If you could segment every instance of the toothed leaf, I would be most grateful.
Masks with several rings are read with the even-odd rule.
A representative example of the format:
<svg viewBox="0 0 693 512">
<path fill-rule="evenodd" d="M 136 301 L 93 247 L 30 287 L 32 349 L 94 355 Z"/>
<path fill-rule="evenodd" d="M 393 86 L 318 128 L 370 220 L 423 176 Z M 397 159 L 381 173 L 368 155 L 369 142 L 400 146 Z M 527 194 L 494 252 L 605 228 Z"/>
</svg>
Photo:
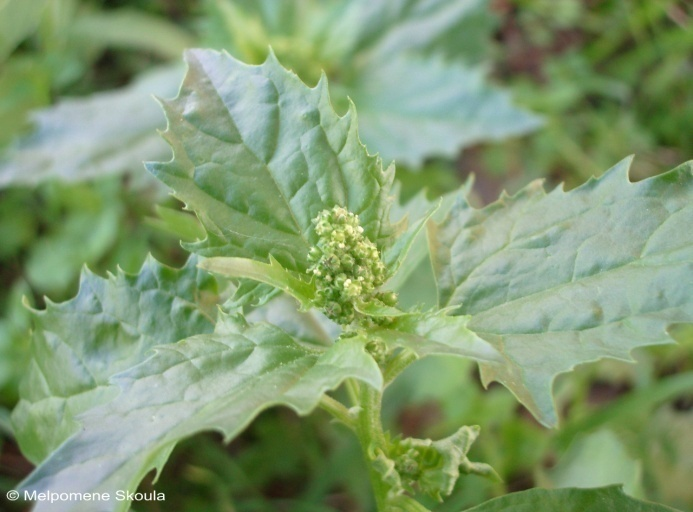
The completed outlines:
<svg viewBox="0 0 693 512">
<path fill-rule="evenodd" d="M 177 341 L 195 334 L 211 332 L 214 324 L 204 311 L 204 295 L 216 295 L 216 285 L 211 275 L 196 268 L 197 259 L 193 258 L 180 270 L 170 269 L 149 258 L 136 276 L 121 271 L 104 279 L 84 269 L 78 295 L 70 301 L 57 304 L 48 302 L 45 310 L 34 312 L 34 327 L 32 341 L 32 358 L 20 389 L 20 399 L 12 417 L 17 438 L 25 455 L 36 464 L 80 428 L 75 416 L 115 396 L 118 391 L 108 382 L 112 376 L 139 363 L 149 356 L 152 347 Z"/>
<path fill-rule="evenodd" d="M 147 472 L 161 464 L 176 442 L 202 431 L 218 430 L 228 442 L 243 429 L 263 410 L 275 405 L 286 405 L 302 415 L 310 414 L 325 392 L 335 388 L 347 378 L 355 378 L 377 388 L 382 387 L 382 378 L 376 363 L 357 340 L 343 340 L 325 349 L 300 343 L 279 328 L 263 323 L 249 325 L 240 317 L 221 317 L 214 333 L 194 336 L 174 344 L 157 347 L 154 355 L 143 363 L 112 378 L 121 393 L 106 405 L 94 407 L 77 418 L 82 428 L 41 464 L 23 484 L 23 490 L 49 492 L 109 493 L 113 499 L 102 503 L 102 510 L 126 511 L 130 503 L 114 499 L 117 490 L 134 490 Z M 39 502 L 35 510 L 66 511 L 91 510 L 92 504 L 66 501 L 53 503 Z"/>
<path fill-rule="evenodd" d="M 538 182 L 530 185 L 511 198 L 507 196 L 481 210 L 473 209 L 462 198 L 441 225 L 430 225 L 429 233 L 441 307 L 454 307 L 457 314 L 472 315 L 468 328 L 497 348 L 507 359 L 504 365 L 481 363 L 481 371 L 484 384 L 495 380 L 505 384 L 542 423 L 555 426 L 557 419 L 551 393 L 554 377 L 583 363 L 606 357 L 630 360 L 630 351 L 636 347 L 671 342 L 666 327 L 675 322 L 693 322 L 693 296 L 690 292 L 693 258 L 693 163 L 683 164 L 670 172 L 635 183 L 628 181 L 629 158 L 616 165 L 603 176 L 567 193 L 560 187 L 547 194 Z"/>
<path fill-rule="evenodd" d="M 207 239 L 185 246 L 192 251 L 207 256 L 235 257 L 269 261 L 270 253 L 286 270 L 303 272 L 308 268 L 308 250 L 318 241 L 312 221 L 320 211 L 339 205 L 358 215 L 366 235 L 381 248 L 389 245 L 395 229 L 389 222 L 390 189 L 395 168 L 383 171 L 379 158 L 368 155 L 358 137 L 355 111 L 352 107 L 345 116 L 339 117 L 332 108 L 324 78 L 312 90 L 280 65 L 272 54 L 261 66 L 248 66 L 223 53 L 207 50 L 192 50 L 185 53 L 189 68 L 180 93 L 176 99 L 162 102 L 169 123 L 164 136 L 173 148 L 174 159 L 167 163 L 148 163 L 148 169 L 174 190 L 174 195 L 196 212 L 207 232 Z"/>
<path fill-rule="evenodd" d="M 381 338 L 386 344 L 393 348 L 401 347 L 412 350 L 419 358 L 431 355 L 452 355 L 471 358 L 479 361 L 496 362 L 502 362 L 503 358 L 493 345 L 476 335 L 468 326 L 470 320 L 469 316 L 449 316 L 447 311 L 416 313 L 393 315 L 390 323 L 385 327 L 372 329 L 369 333 L 369 337 L 373 339 Z M 369 313 L 379 317 L 378 312 L 369 311 Z"/>
</svg>

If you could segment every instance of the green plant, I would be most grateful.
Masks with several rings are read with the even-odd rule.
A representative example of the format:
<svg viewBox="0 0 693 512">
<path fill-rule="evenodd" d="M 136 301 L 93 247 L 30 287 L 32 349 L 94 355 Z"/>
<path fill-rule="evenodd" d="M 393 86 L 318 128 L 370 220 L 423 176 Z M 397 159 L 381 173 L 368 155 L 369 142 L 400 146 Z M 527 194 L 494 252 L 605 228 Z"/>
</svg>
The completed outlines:
<svg viewBox="0 0 693 512">
<path fill-rule="evenodd" d="M 439 498 L 449 495 L 461 473 L 495 478 L 491 466 L 467 458 L 480 427 L 466 426 L 438 441 L 397 436 L 381 428 L 382 392 L 415 360 L 431 355 L 462 356 L 479 362 L 482 382 L 500 381 L 547 427 L 559 423 L 551 391 L 554 378 L 579 364 L 606 357 L 627 360 L 634 347 L 669 343 L 668 325 L 693 320 L 693 307 L 689 287 L 693 256 L 692 221 L 693 165 L 688 162 L 667 173 L 634 184 L 628 181 L 629 158 L 571 193 L 559 188 L 547 194 L 537 182 L 478 211 L 467 203 L 468 184 L 442 219 L 430 221 L 439 205 L 419 197 L 404 206 L 394 203 L 394 166 L 383 169 L 379 158 L 369 155 L 357 136 L 355 107 L 340 118 L 332 108 L 324 78 L 311 90 L 270 56 L 262 66 L 247 66 L 222 53 L 195 49 L 187 54 L 189 69 L 178 98 L 162 103 L 170 124 L 164 136 L 175 152 L 172 161 L 146 165 L 201 220 L 207 238 L 183 246 L 195 255 L 178 271 L 149 259 L 137 276 L 120 273 L 105 280 L 85 271 L 77 298 L 34 314 L 33 357 L 12 420 L 25 456 L 39 465 L 22 487 L 25 492 L 107 493 L 104 508 L 125 511 L 130 501 L 114 499 L 117 491 L 133 491 L 150 469 L 161 469 L 177 442 L 203 430 L 218 430 L 230 441 L 264 409 L 282 404 L 305 416 L 319 406 L 356 434 L 366 459 L 378 511 L 424 511 L 415 494 Z M 633 499 L 615 488 L 534 490 L 499 497 L 470 510 L 509 510 L 523 505 L 536 510 L 671 510 L 667 507 Z M 398 309 L 397 296 L 408 280 L 396 279 L 421 263 L 421 230 L 426 224 L 439 307 L 426 311 Z M 94 505 L 79 500 L 51 503 L 38 499 L 37 510 L 81 510 Z M 297 300 L 297 310 L 278 312 L 276 294 L 283 292 Z M 246 319 L 252 308 L 277 324 Z M 347 404 L 327 393 L 344 384 Z"/>
<path fill-rule="evenodd" d="M 270 44 L 284 63 L 292 68 L 307 83 L 315 83 L 326 72 L 339 110 L 347 110 L 349 96 L 361 107 L 360 129 L 366 143 L 378 147 L 384 156 L 417 169 L 430 156 L 455 157 L 461 148 L 480 141 L 497 140 L 534 131 L 542 122 L 536 115 L 513 106 L 508 93 L 489 84 L 484 66 L 490 41 L 491 16 L 485 0 L 372 0 L 287 1 L 201 0 L 196 45 L 227 50 L 236 57 L 251 64 L 264 61 Z M 109 174 L 132 173 L 144 159 L 166 158 L 167 149 L 154 132 L 164 121 L 150 98 L 152 94 L 167 97 L 174 94 L 183 69 L 176 63 L 140 74 L 129 86 L 84 98 L 62 99 L 58 104 L 35 115 L 35 130 L 0 153 L 0 187 L 34 184 L 53 178 L 75 182 Z M 92 12 L 74 0 L 55 10 L 66 22 L 54 29 L 65 38 L 60 56 L 71 55 L 72 46 L 89 48 L 92 59 L 102 47 L 140 49 L 168 58 L 180 55 L 183 47 L 193 46 L 189 33 L 151 14 L 124 9 Z M 4 115 L 8 123 L 25 124 L 26 110 L 44 104 L 36 100 L 21 110 Z M 21 82 L 24 97 L 28 78 L 18 73 L 6 73 L 7 87 Z M 24 0 L 13 0 L 7 5 L 19 11 Z M 59 46 L 49 39 L 45 53 Z M 44 89 L 36 88 L 35 95 L 48 96 Z M 32 18 L 38 24 L 40 10 Z M 20 97 L 9 104 L 20 105 Z"/>
</svg>

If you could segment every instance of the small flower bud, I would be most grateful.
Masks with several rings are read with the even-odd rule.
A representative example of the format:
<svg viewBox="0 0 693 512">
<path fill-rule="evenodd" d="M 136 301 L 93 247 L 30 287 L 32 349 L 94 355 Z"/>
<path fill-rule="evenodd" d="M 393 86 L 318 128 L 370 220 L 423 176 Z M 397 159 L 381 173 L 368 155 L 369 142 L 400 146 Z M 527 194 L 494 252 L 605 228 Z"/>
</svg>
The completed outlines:
<svg viewBox="0 0 693 512">
<path fill-rule="evenodd" d="M 390 306 L 396 306 L 398 297 L 395 292 L 391 291 L 387 292 L 378 293 L 377 298 L 382 301 L 385 305 Z"/>
<path fill-rule="evenodd" d="M 315 261 L 319 260 L 322 255 L 322 251 L 319 248 L 315 247 L 311 247 L 308 254 L 308 257 L 310 261 Z"/>
<path fill-rule="evenodd" d="M 339 206 L 335 206 L 331 209 L 322 211 L 312 220 L 318 240 L 316 246 L 309 250 L 308 259 L 314 263 L 307 271 L 313 275 L 317 291 L 315 305 L 323 309 L 326 315 L 341 324 L 346 325 L 354 321 L 358 317 L 361 323 L 369 321 L 369 317 L 356 312 L 354 304 L 359 303 L 365 304 L 381 296 L 375 291 L 385 281 L 385 268 L 376 245 L 364 235 L 364 229 L 360 226 L 358 216 Z"/>
</svg>

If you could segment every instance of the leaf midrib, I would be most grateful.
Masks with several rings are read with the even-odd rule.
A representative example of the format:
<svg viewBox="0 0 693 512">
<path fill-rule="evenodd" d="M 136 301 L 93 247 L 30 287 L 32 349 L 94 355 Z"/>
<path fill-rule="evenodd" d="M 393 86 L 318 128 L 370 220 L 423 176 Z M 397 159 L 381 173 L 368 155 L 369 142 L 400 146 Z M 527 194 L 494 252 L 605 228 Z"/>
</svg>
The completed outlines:
<svg viewBox="0 0 693 512">
<path fill-rule="evenodd" d="M 209 74 L 206 68 L 199 59 L 197 59 L 216 95 L 225 108 L 224 112 L 228 117 L 236 128 L 241 142 L 266 171 L 290 214 L 293 222 L 297 229 L 299 237 L 302 239 L 306 247 L 310 247 L 311 245 L 295 215 L 290 203 L 278 183 L 272 172 L 268 162 L 266 162 L 245 142 L 245 138 L 238 126 L 232 114 L 229 110 L 224 99 L 221 95 L 216 85 Z M 271 77 L 267 76 L 267 80 L 272 83 L 273 89 L 277 92 L 277 96 L 280 96 L 276 83 Z M 273 144 L 269 162 L 273 159 L 276 154 L 277 143 Z M 228 145 L 228 142 L 223 141 L 214 135 L 206 134 L 213 137 L 223 143 Z M 281 109 L 278 102 L 277 107 L 281 113 Z M 319 127 L 324 130 L 320 122 Z"/>
</svg>

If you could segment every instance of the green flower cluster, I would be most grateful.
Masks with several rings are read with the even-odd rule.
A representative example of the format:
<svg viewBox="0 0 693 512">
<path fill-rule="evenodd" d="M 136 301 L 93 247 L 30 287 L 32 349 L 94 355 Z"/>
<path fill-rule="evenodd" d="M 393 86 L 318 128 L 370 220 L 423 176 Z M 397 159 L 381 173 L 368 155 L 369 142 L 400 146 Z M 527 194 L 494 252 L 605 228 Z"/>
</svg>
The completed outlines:
<svg viewBox="0 0 693 512">
<path fill-rule="evenodd" d="M 331 319 L 343 325 L 351 324 L 359 316 L 354 304 L 367 303 L 375 299 L 390 305 L 397 299 L 392 293 L 380 293 L 375 290 L 385 282 L 386 270 L 376 245 L 364 235 L 364 231 L 359 222 L 358 216 L 339 206 L 335 206 L 330 210 L 323 210 L 313 221 L 319 240 L 316 247 L 311 248 L 308 256 L 312 264 L 307 272 L 314 277 L 317 290 L 316 305 Z"/>
</svg>

